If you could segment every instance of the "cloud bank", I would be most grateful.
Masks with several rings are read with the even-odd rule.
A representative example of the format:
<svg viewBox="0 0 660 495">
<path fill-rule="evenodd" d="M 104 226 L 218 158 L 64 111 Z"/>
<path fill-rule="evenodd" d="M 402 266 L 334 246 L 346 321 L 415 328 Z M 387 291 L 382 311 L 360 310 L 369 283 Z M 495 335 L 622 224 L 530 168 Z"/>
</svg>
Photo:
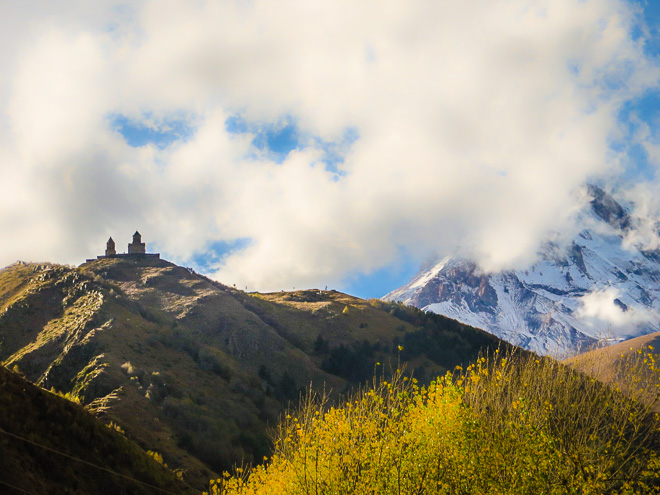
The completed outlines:
<svg viewBox="0 0 660 495">
<path fill-rule="evenodd" d="M 568 227 L 576 206 L 574 191 L 588 179 L 621 177 L 628 167 L 620 143 L 636 140 L 656 156 L 653 131 L 632 133 L 621 119 L 622 106 L 658 87 L 658 65 L 644 53 L 645 36 L 637 9 L 619 0 L 370 1 L 183 1 L 99 2 L 95 7 L 73 1 L 29 2 L 0 7 L 1 38 L 0 129 L 0 233 L 0 266 L 22 258 L 77 263 L 100 252 L 109 234 L 121 245 L 136 228 L 168 258 L 187 265 L 204 258 L 206 270 L 222 281 L 261 290 L 337 284 L 353 273 L 368 273 L 396 262 L 403 255 L 420 260 L 434 252 L 471 254 L 485 270 L 518 267 L 531 261 L 546 232 Z M 281 156 L 255 144 L 258 126 L 276 128 L 288 122 L 296 127 L 296 148 Z M 118 121 L 168 137 L 136 146 Z M 238 119 L 252 124 L 238 130 L 228 124 Z M 657 185 L 653 176 L 645 182 L 648 192 Z"/>
<path fill-rule="evenodd" d="M 595 329 L 607 329 L 616 333 L 627 331 L 632 335 L 637 327 L 643 324 L 652 322 L 657 316 L 642 306 L 632 307 L 624 305 L 619 298 L 621 294 L 617 288 L 611 287 L 593 291 L 580 298 L 580 304 L 575 315 L 588 325 Z M 599 338 L 612 338 L 606 333 Z"/>
</svg>

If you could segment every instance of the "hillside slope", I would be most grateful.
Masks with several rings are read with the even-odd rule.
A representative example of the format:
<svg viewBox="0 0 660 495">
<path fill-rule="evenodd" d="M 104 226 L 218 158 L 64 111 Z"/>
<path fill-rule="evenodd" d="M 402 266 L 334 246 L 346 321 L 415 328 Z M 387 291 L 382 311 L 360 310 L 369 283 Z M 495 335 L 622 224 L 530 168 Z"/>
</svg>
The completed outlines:
<svg viewBox="0 0 660 495">
<path fill-rule="evenodd" d="M 337 392 L 371 377 L 378 364 L 406 360 L 419 376 L 432 376 L 475 358 L 481 348 L 499 346 L 499 339 L 455 321 L 396 304 L 363 300 L 333 291 L 299 291 L 291 293 L 249 294 L 225 286 L 164 260 L 138 257 L 97 259 L 75 268 L 49 264 L 16 263 L 0 271 L 0 361 L 9 368 L 16 366 L 30 380 L 45 388 L 73 394 L 102 420 L 117 422 L 143 449 L 159 451 L 172 469 L 181 469 L 186 481 L 199 488 L 218 473 L 239 461 L 258 461 L 269 454 L 268 425 L 274 425 L 283 407 L 311 384 Z"/>
<path fill-rule="evenodd" d="M 655 332 L 606 347 L 591 350 L 564 360 L 564 363 L 593 377 L 605 383 L 615 384 L 624 390 L 634 388 L 635 393 L 644 395 L 648 399 L 655 403 L 655 410 L 660 413 L 660 404 L 658 400 L 660 392 L 659 374 L 655 363 L 660 363 L 660 357 L 658 353 L 660 349 L 660 332 Z"/>
<path fill-rule="evenodd" d="M 18 375 L 0 366 L 0 493 L 28 493 L 51 494 L 112 494 L 197 493 L 180 482 L 172 472 L 166 469 L 118 432 L 104 425 L 88 412 L 70 401 L 37 387 Z"/>
</svg>

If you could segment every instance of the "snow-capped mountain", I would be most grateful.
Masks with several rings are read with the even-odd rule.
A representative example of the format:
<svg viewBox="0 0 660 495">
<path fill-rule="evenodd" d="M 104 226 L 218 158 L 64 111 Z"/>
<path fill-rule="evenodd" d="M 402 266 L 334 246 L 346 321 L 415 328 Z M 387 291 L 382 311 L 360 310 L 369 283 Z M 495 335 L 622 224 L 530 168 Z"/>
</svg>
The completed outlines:
<svg viewBox="0 0 660 495">
<path fill-rule="evenodd" d="M 590 185 L 588 191 L 592 199 L 580 218 L 580 225 L 586 227 L 566 246 L 547 241 L 539 254 L 539 261 L 527 269 L 485 274 L 470 260 L 449 257 L 428 263 L 408 284 L 387 294 L 383 299 L 399 301 L 454 318 L 460 321 L 486 330 L 510 342 L 543 354 L 564 355 L 599 341 L 614 342 L 660 330 L 660 250 L 645 250 L 630 245 L 629 240 L 633 222 L 624 208 L 600 188 Z"/>
</svg>

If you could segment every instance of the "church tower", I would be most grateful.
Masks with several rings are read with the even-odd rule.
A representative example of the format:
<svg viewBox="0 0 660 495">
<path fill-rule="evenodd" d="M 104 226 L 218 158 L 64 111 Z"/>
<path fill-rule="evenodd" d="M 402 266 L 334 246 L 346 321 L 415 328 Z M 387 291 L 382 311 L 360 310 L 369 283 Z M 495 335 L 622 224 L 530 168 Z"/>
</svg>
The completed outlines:
<svg viewBox="0 0 660 495">
<path fill-rule="evenodd" d="M 128 245 L 128 254 L 146 254 L 146 244 L 141 242 L 141 235 L 137 230 L 133 236 L 133 242 Z"/>
<path fill-rule="evenodd" d="M 111 236 L 107 242 L 107 246 L 105 251 L 105 255 L 106 257 L 111 256 L 115 256 L 116 254 L 115 243 Z"/>
<path fill-rule="evenodd" d="M 132 260 L 139 260 L 143 261 L 156 259 L 160 259 L 160 253 L 146 253 L 146 244 L 142 242 L 141 235 L 137 230 L 133 235 L 133 242 L 128 245 L 128 253 L 117 253 L 116 248 L 115 241 L 110 237 L 107 242 L 106 245 L 105 255 L 100 255 L 93 259 L 87 259 L 88 262 L 95 261 L 96 259 L 133 257 Z"/>
</svg>

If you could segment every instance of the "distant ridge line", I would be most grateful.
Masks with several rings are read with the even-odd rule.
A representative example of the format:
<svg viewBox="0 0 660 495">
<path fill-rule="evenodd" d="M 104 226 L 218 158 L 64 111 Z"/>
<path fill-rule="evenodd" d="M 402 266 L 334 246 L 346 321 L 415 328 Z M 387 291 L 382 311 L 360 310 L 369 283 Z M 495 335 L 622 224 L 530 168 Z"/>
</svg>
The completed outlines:
<svg viewBox="0 0 660 495">
<path fill-rule="evenodd" d="M 86 259 L 86 262 L 90 262 L 95 261 L 100 259 L 127 258 L 151 258 L 160 259 L 160 253 L 139 253 L 141 254 L 133 253 L 118 253 L 120 254 L 106 255 L 100 255 L 95 258 Z"/>
</svg>

